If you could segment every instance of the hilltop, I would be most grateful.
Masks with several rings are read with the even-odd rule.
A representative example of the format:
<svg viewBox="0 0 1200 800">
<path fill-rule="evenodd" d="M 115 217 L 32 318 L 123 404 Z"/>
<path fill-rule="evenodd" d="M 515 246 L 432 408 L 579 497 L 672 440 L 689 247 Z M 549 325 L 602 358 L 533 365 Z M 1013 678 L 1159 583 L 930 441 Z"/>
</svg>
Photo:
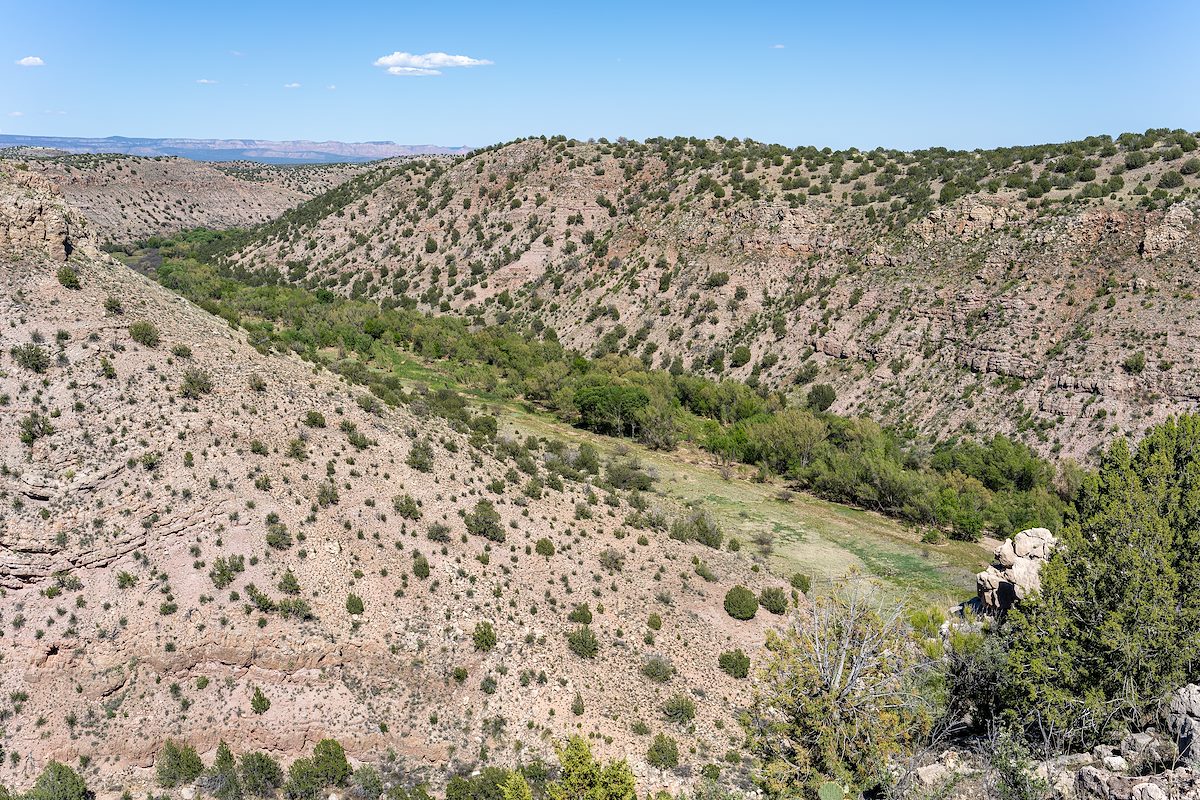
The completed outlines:
<svg viewBox="0 0 1200 800">
<path fill-rule="evenodd" d="M 0 164 L 0 308 L 9 324 L 0 329 L 0 693 L 6 699 L 0 783 L 27 787 L 51 758 L 76 764 L 94 790 L 146 787 L 164 739 L 192 744 L 208 759 L 222 738 L 238 751 L 265 750 L 287 761 L 326 737 L 338 738 L 356 761 L 394 752 L 397 772 L 439 785 L 454 772 L 548 756 L 567 733 L 587 736 L 599 752 L 628 757 L 643 789 L 678 788 L 704 764 L 725 759 L 727 782 L 745 781 L 736 716 L 749 700 L 749 684 L 717 666 L 721 652 L 742 649 L 756 664 L 774 613 L 739 622 L 722 608 L 724 594 L 737 583 L 758 591 L 787 585 L 708 530 L 701 542 L 669 525 L 684 514 L 652 495 L 653 476 L 633 460 L 545 438 L 515 439 L 497 431 L 496 418 L 451 394 L 393 388 L 394 407 L 295 356 L 261 354 L 233 327 L 105 256 L 83 220 L 44 176 Z M 682 769 L 670 773 L 646 765 L 651 733 L 678 739 Z M 787 586 L 784 605 L 807 602 Z"/>
<path fill-rule="evenodd" d="M 233 269 L 362 298 L 480 321 L 528 325 L 590 355 L 628 354 L 652 365 L 802 394 L 815 381 L 835 387 L 834 412 L 866 415 L 928 437 L 1001 432 L 1021 438 L 1045 454 L 1086 459 L 1117 433 L 1132 432 L 1197 405 L 1195 353 L 1199 344 L 1195 276 L 1200 165 L 1194 134 L 1166 129 L 1059 144 L 980 151 L 835 151 L 728 140 L 573 141 L 560 137 L 524 140 L 480 151 L 453 163 L 413 162 L 381 165 L 242 237 L 223 262 Z"/>
<path fill-rule="evenodd" d="M 283 212 L 333 188 L 367 168 L 360 164 L 269 165 L 246 161 L 207 163 L 172 157 L 144 157 L 114 154 L 64 154 L 31 158 L 18 151 L 0 156 L 0 162 L 45 175 L 58 189 L 70 205 L 88 220 L 91 232 L 100 242 L 121 245 L 194 227 L 228 228 L 253 226 L 275 219 Z"/>
</svg>

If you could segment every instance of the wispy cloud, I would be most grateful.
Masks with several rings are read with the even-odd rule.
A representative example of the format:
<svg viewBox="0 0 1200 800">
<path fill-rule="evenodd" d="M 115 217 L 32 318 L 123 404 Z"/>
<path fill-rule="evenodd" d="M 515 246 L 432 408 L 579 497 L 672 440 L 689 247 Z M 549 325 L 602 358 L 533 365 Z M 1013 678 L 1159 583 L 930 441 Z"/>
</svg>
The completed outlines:
<svg viewBox="0 0 1200 800">
<path fill-rule="evenodd" d="M 331 84 L 326 87 L 328 91 L 333 91 L 337 89 L 337 85 Z"/>
<path fill-rule="evenodd" d="M 785 49 L 786 46 L 783 44 L 773 44 L 772 46 L 771 44 L 771 49 L 776 49 L 778 50 Z"/>
<path fill-rule="evenodd" d="M 216 80 L 202 78 L 196 80 L 196 84 L 207 85 L 214 85 L 218 83 Z"/>
<path fill-rule="evenodd" d="M 15 61 L 16 64 L 23 67 L 34 67 L 43 66 L 45 63 L 42 58 L 35 56 L 27 56 Z"/>
<path fill-rule="evenodd" d="M 443 69 L 492 65 L 492 61 L 485 59 L 479 59 L 463 55 L 453 55 L 442 52 L 433 52 L 422 54 L 415 54 L 398 51 L 382 57 L 373 62 L 374 66 L 385 68 L 389 74 L 400 76 L 432 76 L 441 75 Z"/>
<path fill-rule="evenodd" d="M 297 82 L 293 82 L 285 84 L 283 88 L 288 89 L 293 89 L 300 88 L 301 84 Z"/>
<path fill-rule="evenodd" d="M 20 111 L 12 111 L 8 112 L 8 117 L 23 117 L 25 112 Z"/>
</svg>

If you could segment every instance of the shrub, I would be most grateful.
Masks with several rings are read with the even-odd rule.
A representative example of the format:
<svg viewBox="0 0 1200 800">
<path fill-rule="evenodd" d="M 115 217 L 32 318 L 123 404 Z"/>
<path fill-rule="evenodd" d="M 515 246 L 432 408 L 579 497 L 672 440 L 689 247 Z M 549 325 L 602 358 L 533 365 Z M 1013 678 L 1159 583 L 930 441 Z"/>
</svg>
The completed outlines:
<svg viewBox="0 0 1200 800">
<path fill-rule="evenodd" d="M 322 428 L 326 427 L 326 419 L 322 413 L 314 410 L 307 412 L 304 422 L 305 425 L 312 428 Z"/>
<path fill-rule="evenodd" d="M 811 410 L 820 412 L 828 409 L 836 399 L 836 393 L 832 386 L 828 384 L 814 384 L 809 390 L 805 402 L 805 406 Z"/>
<path fill-rule="evenodd" d="M 645 676 L 655 682 L 664 683 L 670 680 L 674 675 L 676 670 L 669 660 L 659 656 L 653 656 L 644 663 L 641 670 Z"/>
<path fill-rule="evenodd" d="M 188 399 L 198 399 L 203 395 L 213 392 L 212 378 L 206 371 L 196 368 L 190 368 L 185 370 L 180 389 L 181 396 Z"/>
<path fill-rule="evenodd" d="M 759 597 L 759 604 L 764 608 L 771 613 L 779 615 L 786 612 L 788 604 L 788 597 L 786 592 L 782 588 L 776 587 L 769 587 L 762 590 Z"/>
<path fill-rule="evenodd" d="M 677 741 L 672 737 L 659 733 L 654 738 L 647 752 L 647 763 L 658 769 L 671 769 L 678 766 L 679 760 Z"/>
<path fill-rule="evenodd" d="M 724 608 L 731 617 L 741 620 L 748 620 L 754 617 L 758 608 L 758 602 L 751 590 L 744 586 L 738 585 L 728 591 L 724 600 Z"/>
<path fill-rule="evenodd" d="M 535 552 L 539 555 L 549 558 L 555 554 L 555 548 L 552 542 L 547 538 L 540 538 L 535 545 Z"/>
<path fill-rule="evenodd" d="M 203 764 L 194 747 L 187 745 L 180 745 L 172 740 L 166 740 L 155 759 L 156 778 L 160 786 L 170 788 L 191 783 L 203 772 Z"/>
<path fill-rule="evenodd" d="M 723 535 L 717 523 L 703 510 L 693 510 L 684 516 L 677 519 L 673 522 L 669 534 L 670 538 L 682 541 L 690 541 L 694 540 L 714 549 L 719 548 L 723 539 Z"/>
<path fill-rule="evenodd" d="M 690 697 L 682 693 L 677 693 L 668 698 L 662 707 L 663 714 L 667 720 L 676 724 L 684 725 L 694 719 L 696 712 L 695 704 Z"/>
<path fill-rule="evenodd" d="M 39 439 L 51 435 L 55 430 L 49 422 L 49 418 L 34 411 L 19 421 L 19 438 L 22 443 L 30 447 Z"/>
<path fill-rule="evenodd" d="M 1122 365 L 1126 372 L 1133 374 L 1139 374 L 1144 371 L 1146 363 L 1145 355 L 1143 351 L 1137 351 L 1125 359 Z"/>
<path fill-rule="evenodd" d="M 567 635 L 569 649 L 579 657 L 589 659 L 593 658 L 598 654 L 599 644 L 597 638 L 588 625 L 584 624 Z"/>
<path fill-rule="evenodd" d="M 1191 175 L 1200 173 L 1200 158 L 1190 158 L 1181 166 L 1179 172 L 1183 175 Z"/>
<path fill-rule="evenodd" d="M 46 372 L 50 365 L 50 358 L 46 349 L 34 343 L 26 343 L 10 349 L 10 353 L 16 363 L 23 368 L 33 372 L 41 374 Z"/>
<path fill-rule="evenodd" d="M 1158 188 L 1169 189 L 1178 188 L 1184 185 L 1184 179 L 1180 172 L 1172 170 L 1162 174 L 1158 183 Z"/>
<path fill-rule="evenodd" d="M 421 512 L 415 499 L 410 494 L 396 495 L 393 499 L 393 509 L 403 518 L 411 520 L 418 520 L 421 516 Z"/>
<path fill-rule="evenodd" d="M 421 439 L 414 443 L 405 462 L 412 468 L 422 472 L 428 473 L 432 471 L 434 463 L 434 456 L 432 446 L 427 439 Z"/>
<path fill-rule="evenodd" d="M 157 347 L 161 340 L 160 334 L 156 326 L 150 322 L 145 320 L 136 322 L 129 326 L 129 332 L 130 336 L 134 341 L 147 347 Z"/>
<path fill-rule="evenodd" d="M 744 651 L 739 648 L 734 650 L 724 652 L 720 654 L 718 661 L 718 665 L 720 669 L 735 678 L 742 679 L 748 676 L 750 664 L 750 660 Z"/>
<path fill-rule="evenodd" d="M 300 594 L 300 586 L 296 577 L 289 567 L 282 576 L 278 585 L 278 589 L 285 594 L 296 595 Z"/>
<path fill-rule="evenodd" d="M 493 649 L 497 642 L 497 635 L 491 622 L 487 621 L 480 621 L 475 626 L 472 636 L 473 643 L 475 650 L 482 652 L 487 652 Z"/>
<path fill-rule="evenodd" d="M 811 589 L 811 576 L 801 573 L 794 573 L 790 580 L 791 585 L 800 592 L 807 595 Z"/>
<path fill-rule="evenodd" d="M 568 621 L 583 624 L 591 624 L 593 615 L 587 603 L 583 603 L 575 606 L 568 616 Z"/>
<path fill-rule="evenodd" d="M 346 602 L 346 609 L 349 614 L 354 615 L 360 615 L 364 613 L 364 606 L 362 598 L 353 593 L 349 593 Z"/>
<path fill-rule="evenodd" d="M 242 755 L 239 763 L 241 783 L 246 792 L 258 797 L 269 797 L 274 795 L 276 790 L 283 784 L 283 772 L 277 761 L 266 753 L 251 752 Z"/>
<path fill-rule="evenodd" d="M 81 288 L 81 284 L 78 272 L 74 268 L 65 265 L 57 271 L 57 279 L 63 287 L 72 290 L 77 290 Z"/>
<path fill-rule="evenodd" d="M 480 536 L 495 542 L 504 542 L 506 537 L 499 513 L 495 509 L 492 503 L 487 500 L 479 500 L 476 504 L 473 511 L 464 517 L 465 523 L 469 533 Z"/>
</svg>

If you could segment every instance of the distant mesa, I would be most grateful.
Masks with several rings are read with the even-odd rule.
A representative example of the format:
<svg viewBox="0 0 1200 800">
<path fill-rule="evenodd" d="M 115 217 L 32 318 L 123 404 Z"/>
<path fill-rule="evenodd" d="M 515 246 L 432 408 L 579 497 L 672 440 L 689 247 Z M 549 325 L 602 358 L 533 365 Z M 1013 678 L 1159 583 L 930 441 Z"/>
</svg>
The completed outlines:
<svg viewBox="0 0 1200 800">
<path fill-rule="evenodd" d="M 0 135 L 0 147 L 34 147 L 49 148 L 70 153 L 116 153 L 140 156 L 175 156 L 200 161 L 248 160 L 272 164 L 362 162 L 402 156 L 462 155 L 472 151 L 471 147 L 446 147 L 435 145 L 402 145 L 387 141 L 351 143 L 335 141 L 280 141 L 241 139 L 138 138 L 118 136 L 94 138 Z"/>
</svg>

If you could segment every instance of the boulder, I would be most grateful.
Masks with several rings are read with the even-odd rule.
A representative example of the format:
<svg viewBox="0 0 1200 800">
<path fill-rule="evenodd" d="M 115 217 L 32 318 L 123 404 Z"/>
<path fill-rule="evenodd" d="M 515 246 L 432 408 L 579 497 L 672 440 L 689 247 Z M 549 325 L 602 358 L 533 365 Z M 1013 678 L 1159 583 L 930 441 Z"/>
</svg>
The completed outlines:
<svg viewBox="0 0 1200 800">
<path fill-rule="evenodd" d="M 994 552 L 995 563 L 977 575 L 977 592 L 980 608 L 987 613 L 996 614 L 1004 612 L 1016 602 L 1040 590 L 1040 569 L 1045 560 L 1049 558 L 1058 542 L 1057 538 L 1046 528 L 1032 528 L 1020 532 L 1012 539 L 1004 541 Z"/>
<path fill-rule="evenodd" d="M 1187 761 L 1193 764 L 1200 764 L 1200 699 L 1200 685 L 1189 684 L 1175 691 L 1169 703 L 1166 714 L 1167 720 L 1167 732 L 1173 739 L 1181 756 Z"/>
</svg>

